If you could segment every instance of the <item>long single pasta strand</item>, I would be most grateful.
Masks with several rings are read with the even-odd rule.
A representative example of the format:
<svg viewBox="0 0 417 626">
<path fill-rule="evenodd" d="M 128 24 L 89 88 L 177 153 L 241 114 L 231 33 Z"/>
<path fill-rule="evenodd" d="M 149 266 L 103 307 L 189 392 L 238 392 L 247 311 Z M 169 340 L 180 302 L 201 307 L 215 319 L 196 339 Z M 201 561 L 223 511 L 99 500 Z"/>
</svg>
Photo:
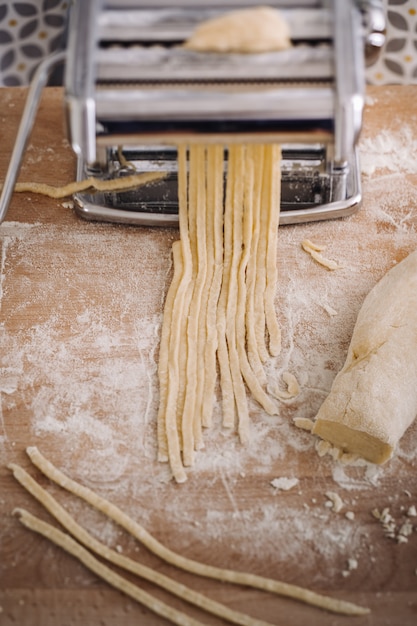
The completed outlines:
<svg viewBox="0 0 417 626">
<path fill-rule="evenodd" d="M 227 185 L 232 185 L 229 196 L 230 202 L 226 205 L 225 216 L 225 229 L 228 222 L 230 222 L 231 237 L 232 241 L 231 250 L 231 259 L 229 272 L 226 311 L 226 336 L 233 387 L 237 411 L 239 436 L 242 443 L 249 443 L 249 413 L 245 387 L 242 377 L 236 341 L 237 292 L 238 272 L 242 248 L 242 220 L 244 168 L 244 160 L 245 148 L 241 146 L 231 146 L 230 151 L 230 167 Z"/>
<path fill-rule="evenodd" d="M 248 263 L 246 280 L 247 288 L 246 313 L 246 335 L 248 359 L 255 374 L 262 384 L 266 384 L 266 377 L 263 367 L 262 362 L 266 357 L 265 353 L 260 354 L 260 347 L 258 344 L 256 333 L 256 323 L 255 314 L 258 304 L 256 301 L 256 290 L 258 259 L 258 248 L 260 232 L 261 195 L 264 159 L 263 145 L 253 145 L 254 167 L 253 206 L 252 204 L 253 222 L 250 255 Z"/>
<path fill-rule="evenodd" d="M 181 326 L 181 341 L 182 347 L 179 354 L 181 374 L 177 404 L 177 424 L 181 433 L 182 445 L 182 461 L 185 466 L 193 465 L 194 442 L 193 437 L 192 413 L 187 405 L 189 401 L 190 388 L 188 376 L 195 376 L 195 372 L 190 370 L 190 359 L 193 363 L 194 355 L 194 346 L 190 354 L 190 343 L 188 338 L 190 324 L 193 325 L 190 308 L 192 300 L 197 270 L 196 206 L 198 201 L 199 183 L 198 174 L 195 161 L 199 145 L 188 146 L 188 159 L 187 163 L 188 169 L 188 204 L 179 204 L 179 212 L 184 215 L 184 219 L 180 222 L 180 239 L 187 238 L 191 255 L 189 260 L 191 276 L 186 295 L 186 307 L 182 315 Z M 187 222 L 187 231 L 183 228 Z M 179 161 L 178 168 L 182 166 Z"/>
<path fill-rule="evenodd" d="M 187 378 L 188 356 L 187 333 L 189 318 L 189 309 L 192 296 L 196 270 L 195 208 L 198 195 L 197 180 L 190 168 L 191 160 L 191 150 L 185 146 L 181 146 L 181 151 L 185 154 L 184 158 L 178 159 L 178 180 L 184 190 L 179 196 L 179 219 L 180 241 L 183 243 L 187 261 L 187 273 L 188 281 L 185 287 L 181 307 L 177 313 L 179 317 L 179 333 L 177 337 L 179 344 L 178 364 L 179 380 L 176 403 L 177 426 L 181 441 L 181 446 L 183 450 L 183 417 Z"/>
<path fill-rule="evenodd" d="M 62 199 L 71 195 L 85 191 L 120 191 L 127 190 L 142 186 L 163 179 L 167 176 L 167 172 L 145 172 L 126 176 L 109 179 L 102 179 L 91 177 L 80 181 L 74 182 L 58 187 L 49 185 L 44 183 L 28 182 L 17 182 L 14 188 L 14 192 L 23 192 L 41 194 L 56 199 Z M 0 192 L 2 188 L 2 184 L 0 184 Z"/>
<path fill-rule="evenodd" d="M 205 281 L 207 268 L 206 259 L 206 199 L 205 166 L 206 155 L 204 146 L 190 146 L 190 179 L 195 181 L 196 185 L 195 197 L 190 195 L 189 209 L 190 237 L 194 251 L 193 256 L 194 278 L 188 316 L 187 333 L 186 337 L 188 352 L 185 395 L 182 419 L 183 447 L 183 464 L 188 466 L 193 464 L 194 456 L 194 447 L 198 448 L 202 447 L 201 416 L 196 413 L 197 396 L 196 392 L 199 377 L 204 379 L 204 372 L 198 367 L 203 353 L 201 342 L 199 338 L 199 322 L 201 311 L 202 292 Z"/>
<path fill-rule="evenodd" d="M 81 526 L 74 519 L 65 509 L 22 468 L 15 464 L 10 464 L 9 467 L 17 481 L 35 498 L 39 501 L 52 516 L 78 541 L 101 557 L 121 568 L 155 584 L 182 599 L 206 611 L 240 626 L 271 626 L 267 623 L 234 610 L 203 595 L 161 573 L 115 551 L 95 538 Z"/>
<path fill-rule="evenodd" d="M 83 499 L 92 506 L 106 515 L 126 530 L 152 552 L 167 562 L 180 568 L 198 575 L 223 581 L 243 585 L 286 596 L 333 612 L 350 615 L 364 615 L 369 613 L 369 609 L 347 602 L 328 597 L 300 587 L 256 575 L 217 567 L 200 563 L 176 553 L 164 546 L 141 526 L 116 506 L 86 487 L 81 485 L 64 474 L 43 456 L 36 447 L 31 446 L 26 449 L 28 455 L 34 465 L 48 478 L 63 488 Z"/>
<path fill-rule="evenodd" d="M 158 445 L 158 459 L 161 463 L 169 461 L 166 427 L 167 393 L 168 389 L 169 363 L 169 345 L 172 322 L 172 315 L 174 300 L 177 293 L 183 270 L 182 254 L 180 241 L 175 241 L 172 247 L 174 271 L 173 278 L 166 297 L 161 334 L 158 365 L 159 388 L 160 394 L 157 421 Z"/>
<path fill-rule="evenodd" d="M 262 147 L 263 155 L 262 182 L 260 191 L 259 222 L 260 226 L 257 250 L 256 269 L 256 278 L 254 292 L 254 307 L 255 335 L 259 354 L 262 362 L 265 362 L 269 356 L 265 341 L 266 323 L 264 301 L 264 294 L 266 286 L 266 265 L 265 261 L 267 246 L 267 216 L 268 208 L 267 206 L 268 196 L 265 190 L 268 179 L 266 151 L 265 145 Z"/>
<path fill-rule="evenodd" d="M 49 524 L 32 515 L 24 509 L 16 508 L 14 512 L 18 516 L 21 523 L 28 528 L 40 534 L 60 547 L 83 563 L 86 567 L 112 586 L 157 614 L 180 626 L 205 626 L 202 622 L 191 617 L 184 613 L 173 608 L 159 600 L 121 576 L 96 559 L 91 553 L 71 537 Z"/>
<path fill-rule="evenodd" d="M 194 440 L 194 445 L 196 450 L 204 448 L 202 429 L 201 396 L 205 383 L 206 371 L 200 367 L 204 361 L 204 357 L 206 338 L 204 330 L 206 317 L 206 307 L 203 301 L 203 296 L 207 273 L 207 212 L 213 209 L 207 205 L 207 147 L 203 146 L 199 154 L 200 160 L 198 165 L 199 177 L 199 196 L 197 208 L 197 217 L 196 221 L 197 233 L 197 260 L 198 268 L 195 287 L 197 306 L 197 310 L 195 314 L 196 320 L 196 341 L 195 339 L 197 357 L 195 371 L 198 372 L 194 393 L 194 404 L 193 408 L 194 416 L 193 424 Z"/>
<path fill-rule="evenodd" d="M 224 245 L 223 240 L 223 204 L 224 186 L 223 181 L 224 159 L 224 150 L 222 146 L 208 146 L 207 180 L 208 204 L 210 208 L 207 212 L 207 221 L 211 224 L 207 231 L 212 232 L 213 260 L 212 279 L 210 284 L 207 304 L 206 321 L 206 340 L 204 360 L 205 380 L 202 401 L 202 426 L 209 427 L 212 423 L 213 401 L 217 376 L 216 359 L 218 340 L 217 325 L 217 310 L 222 282 Z"/>
<path fill-rule="evenodd" d="M 209 330 L 207 322 L 208 307 L 211 285 L 213 280 L 214 268 L 214 205 L 215 189 L 209 184 L 210 170 L 212 160 L 211 155 L 210 146 L 206 146 L 206 157 L 204 173 L 204 179 L 206 195 L 205 199 L 206 203 L 204 209 L 204 220 L 205 240 L 204 245 L 200 247 L 200 254 L 204 249 L 205 278 L 202 286 L 200 315 L 198 322 L 198 352 L 199 374 L 197 381 L 195 408 L 195 415 L 200 425 L 200 429 L 206 425 L 205 420 L 203 402 L 205 389 L 210 383 L 211 372 L 208 371 L 209 363 L 209 355 L 211 351 L 211 346 L 209 346 Z"/>
<path fill-rule="evenodd" d="M 224 237 L 223 274 L 217 312 L 218 359 L 220 374 L 220 382 L 222 398 L 223 426 L 227 428 L 233 428 L 235 423 L 235 394 L 233 384 L 228 348 L 226 337 L 227 304 L 232 256 L 233 234 L 231 217 L 233 200 L 234 176 L 234 154 L 233 150 L 229 149 L 228 160 L 228 166 L 224 215 Z"/>
<path fill-rule="evenodd" d="M 211 354 L 213 345 L 209 335 L 207 320 L 211 286 L 213 281 L 214 269 L 214 218 L 216 189 L 213 187 L 210 170 L 213 166 L 212 147 L 206 145 L 206 160 L 204 166 L 204 181 L 206 193 L 204 213 L 201 217 L 204 221 L 205 240 L 199 246 L 200 254 L 204 256 L 203 260 L 205 269 L 204 283 L 202 287 L 201 300 L 201 311 L 198 322 L 198 361 L 202 375 L 197 377 L 196 401 L 194 411 L 200 425 L 200 433 L 202 427 L 207 425 L 204 413 L 204 391 L 206 387 L 211 386 L 212 371 L 210 367 Z M 211 402 L 211 410 L 213 405 L 213 396 Z"/>
<path fill-rule="evenodd" d="M 278 277 L 277 264 L 277 243 L 280 209 L 280 190 L 281 184 L 280 169 L 281 151 L 279 146 L 275 145 L 268 145 L 266 148 L 266 161 L 267 165 L 266 170 L 267 178 L 265 191 L 267 195 L 266 205 L 268 209 L 266 264 L 266 283 L 264 297 L 264 302 L 266 321 L 269 337 L 269 351 L 272 356 L 276 356 L 280 353 L 281 347 L 281 332 L 277 318 L 274 301 Z"/>
<path fill-rule="evenodd" d="M 179 207 L 179 217 L 181 237 L 181 247 L 183 263 L 183 271 L 174 302 L 172 312 L 171 334 L 169 344 L 169 368 L 167 398 L 166 415 L 165 419 L 166 425 L 169 461 L 174 478 L 178 482 L 184 482 L 187 478 L 183 465 L 181 455 L 181 444 L 177 421 L 177 406 L 180 381 L 183 376 L 183 372 L 180 368 L 179 357 L 184 351 L 182 328 L 183 318 L 188 312 L 187 296 L 189 292 L 189 286 L 192 279 L 192 257 L 188 232 L 188 205 L 187 158 L 185 146 L 178 146 L 178 183 Z"/>
</svg>

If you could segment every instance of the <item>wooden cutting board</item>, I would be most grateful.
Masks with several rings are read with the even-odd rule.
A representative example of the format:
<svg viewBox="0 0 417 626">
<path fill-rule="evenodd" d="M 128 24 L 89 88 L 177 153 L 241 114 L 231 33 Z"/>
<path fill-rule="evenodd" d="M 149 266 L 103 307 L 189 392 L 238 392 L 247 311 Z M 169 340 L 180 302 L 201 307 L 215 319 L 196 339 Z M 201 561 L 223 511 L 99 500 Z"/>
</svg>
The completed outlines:
<svg viewBox="0 0 417 626">
<path fill-rule="evenodd" d="M 205 449 L 199 453 L 184 485 L 172 483 L 167 465 L 155 461 L 155 417 L 158 403 L 157 366 L 161 314 L 172 271 L 170 249 L 178 231 L 88 223 L 78 218 L 64 202 L 28 194 L 15 195 L 6 221 L 1 227 L 1 280 L 0 561 L 0 625 L 161 625 L 166 622 L 109 587 L 58 548 L 21 527 L 11 511 L 21 505 L 47 520 L 51 519 L 15 481 L 6 466 L 11 462 L 22 464 L 100 540 L 230 606 L 276 624 L 405 626 L 417 624 L 417 517 L 406 516 L 417 502 L 417 425 L 412 426 L 402 440 L 395 458 L 383 467 L 345 465 L 317 454 L 314 437 L 293 426 L 293 417 L 313 418 L 343 363 L 356 316 L 365 295 L 387 270 L 417 247 L 417 87 L 369 87 L 361 144 L 364 200 L 361 210 L 349 218 L 280 228 L 279 237 L 277 307 L 283 331 L 283 353 L 267 365 L 270 384 L 280 386 L 285 370 L 294 373 L 302 388 L 296 400 L 282 404 L 279 417 L 267 417 L 251 399 L 252 444 L 242 449 L 234 432 L 224 432 L 219 425 L 221 406 L 215 402 L 215 426 L 205 434 Z M 276 578 L 371 607 L 371 615 L 359 619 L 337 616 L 279 597 L 191 576 L 162 563 L 115 525 L 41 477 L 24 454 L 27 445 L 34 445 L 69 475 L 113 501 L 169 547 L 201 561 Z M 75 160 L 66 140 L 61 89 L 49 88 L 45 92 L 19 179 L 62 184 L 74 179 Z M 0 89 L 0 180 L 4 177 L 26 93 L 23 88 Z M 414 530 L 403 544 L 387 537 L 371 511 L 388 507 L 398 530 L 408 519 Z M 299 246 L 305 237 L 327 246 L 324 255 L 339 262 L 340 269 L 330 272 L 315 263 Z M 142 587 L 196 617 L 201 614 L 143 582 Z M 337 492 L 345 506 L 337 513 L 329 508 L 325 492 Z M 296 478 L 299 482 L 289 491 L 279 490 L 270 483 L 277 478 Z M 201 617 L 208 624 L 221 624 L 217 618 Z"/>
</svg>

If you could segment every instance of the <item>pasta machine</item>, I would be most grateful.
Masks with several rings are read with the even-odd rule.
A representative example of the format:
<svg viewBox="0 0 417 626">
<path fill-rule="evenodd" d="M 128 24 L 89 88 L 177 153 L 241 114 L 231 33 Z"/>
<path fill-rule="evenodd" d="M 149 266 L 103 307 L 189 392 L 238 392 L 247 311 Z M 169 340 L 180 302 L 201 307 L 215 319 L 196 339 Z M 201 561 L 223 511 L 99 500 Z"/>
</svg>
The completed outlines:
<svg viewBox="0 0 417 626">
<path fill-rule="evenodd" d="M 384 16 L 380 0 L 274 0 L 267 4 L 280 10 L 290 29 L 292 46 L 288 50 L 257 54 L 230 54 L 195 52 L 181 46 L 199 23 L 228 11 L 262 3 L 245 0 L 210 0 L 206 2 L 163 0 L 77 0 L 71 10 L 67 49 L 57 60 L 65 60 L 65 97 L 70 141 L 78 159 L 77 180 L 87 177 L 116 178 L 131 172 L 132 164 L 138 172 L 168 172 L 164 179 L 131 191 L 76 194 L 74 198 L 76 211 L 87 219 L 146 225 L 172 225 L 178 221 L 176 144 L 180 141 L 197 142 L 276 142 L 282 145 L 281 224 L 302 222 L 348 215 L 357 209 L 361 201 L 361 187 L 357 145 L 362 123 L 364 100 L 364 67 L 384 43 Z M 38 71 L 38 87 L 32 86 L 35 98 L 53 60 Z"/>
</svg>

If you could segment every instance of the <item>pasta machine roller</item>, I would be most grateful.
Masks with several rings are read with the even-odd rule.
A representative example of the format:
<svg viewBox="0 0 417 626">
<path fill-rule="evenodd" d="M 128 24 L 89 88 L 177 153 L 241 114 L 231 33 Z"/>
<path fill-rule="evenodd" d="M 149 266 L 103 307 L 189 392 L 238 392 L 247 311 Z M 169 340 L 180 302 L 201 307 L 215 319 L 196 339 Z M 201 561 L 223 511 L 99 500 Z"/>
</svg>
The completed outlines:
<svg viewBox="0 0 417 626">
<path fill-rule="evenodd" d="M 114 178 L 130 173 L 127 162 L 139 172 L 169 172 L 164 179 L 131 191 L 76 194 L 74 198 L 77 213 L 88 219 L 147 225 L 172 225 L 178 221 L 176 145 L 180 142 L 221 142 L 226 146 L 232 142 L 276 142 L 282 145 L 281 225 L 348 215 L 357 209 L 362 199 L 357 144 L 362 122 L 366 60 L 372 58 L 384 42 L 384 18 L 380 0 L 274 0 L 267 4 L 280 10 L 290 29 L 292 46 L 288 50 L 266 53 L 227 54 L 195 52 L 181 46 L 200 22 L 232 10 L 264 4 L 247 0 L 210 0 L 206 2 L 163 0 L 90 0 L 75 2 L 71 12 L 65 56 L 65 99 L 70 140 L 78 159 L 77 180 L 90 176 Z"/>
</svg>

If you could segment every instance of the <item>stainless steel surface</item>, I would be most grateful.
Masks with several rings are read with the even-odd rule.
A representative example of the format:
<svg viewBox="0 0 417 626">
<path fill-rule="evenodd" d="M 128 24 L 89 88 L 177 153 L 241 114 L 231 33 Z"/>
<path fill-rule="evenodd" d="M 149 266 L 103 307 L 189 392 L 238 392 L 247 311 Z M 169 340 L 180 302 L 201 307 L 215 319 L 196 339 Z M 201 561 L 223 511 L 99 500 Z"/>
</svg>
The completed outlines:
<svg viewBox="0 0 417 626">
<path fill-rule="evenodd" d="M 123 172 L 115 156 L 117 147 L 148 144 L 139 160 L 138 169 L 146 167 L 143 155 L 154 142 L 157 147 L 155 154 L 161 154 L 161 145 L 182 141 L 265 141 L 303 145 L 306 154 L 311 154 L 311 144 L 319 143 L 320 167 L 315 171 L 305 162 L 292 171 L 290 157 L 283 161 L 282 223 L 321 219 L 344 215 L 356 209 L 360 201 L 360 183 L 355 148 L 362 123 L 365 47 L 380 45 L 383 28 L 379 0 L 328 0 L 294 3 L 272 2 L 282 9 L 291 26 L 294 45 L 289 51 L 255 55 L 229 55 L 192 53 L 178 46 L 198 22 L 210 15 L 236 7 L 263 4 L 259 2 L 211 2 L 207 5 L 186 1 L 179 6 L 174 2 L 130 0 L 121 3 L 92 0 L 87 3 L 75 2 L 71 17 L 65 83 L 65 97 L 71 143 L 79 161 L 78 178 L 93 174 L 102 177 L 117 176 Z M 154 197 L 146 198 L 147 186 L 143 194 L 126 196 L 130 205 L 127 211 L 121 194 L 80 195 L 76 199 L 79 212 L 85 217 L 135 223 L 175 223 L 176 202 L 171 202 L 168 214 L 158 208 Z M 29 99 L 2 194 L 0 220 L 4 217 L 16 178 L 24 146 L 34 115 Z M 50 60 L 43 65 L 29 95 L 37 104 Z M 154 187 L 160 193 L 159 204 L 164 205 L 165 183 Z"/>
<path fill-rule="evenodd" d="M 146 9 L 155 8 L 162 9 L 183 7 L 184 8 L 195 8 L 196 0 L 123 0 L 123 7 L 128 8 L 137 8 Z M 228 10 L 234 10 L 239 8 L 267 4 L 262 0 L 210 0 L 206 3 L 200 1 L 200 5 L 206 5 L 212 7 L 217 7 Z M 315 7 L 328 6 L 331 0 L 297 0 L 297 7 L 305 9 Z M 278 8 L 281 10 L 290 7 L 294 4 L 293 0 L 270 0 L 267 5 Z M 121 0 L 105 0 L 104 4 L 106 9 L 120 9 L 121 4 Z"/>
<path fill-rule="evenodd" d="M 282 185 L 280 225 L 343 217 L 349 215 L 358 209 L 361 201 L 361 185 L 357 149 L 352 152 L 348 168 L 335 170 L 330 177 L 327 172 L 326 150 L 321 144 L 299 145 L 282 145 L 283 158 L 281 167 Z M 167 178 L 140 189 L 122 192 L 92 194 L 78 194 L 74 197 L 76 211 L 82 217 L 89 220 L 150 226 L 178 226 L 177 173 L 176 150 L 170 146 L 151 147 L 143 145 L 127 150 L 124 157 L 140 172 L 158 171 L 169 172 Z M 80 180 L 85 177 L 85 164 L 79 159 L 77 176 Z M 123 175 L 123 166 L 115 165 L 114 177 Z M 118 157 L 113 153 L 110 157 L 110 163 L 116 164 Z"/>
<path fill-rule="evenodd" d="M 361 32 L 361 17 L 354 2 L 349 2 L 342 0 L 334 0 L 334 30 L 335 72 L 336 76 L 335 85 L 335 142 L 334 159 L 337 167 L 345 167 L 349 160 L 349 155 L 356 144 L 362 124 L 362 117 L 364 102 L 365 81 L 364 70 L 364 44 Z"/>
<path fill-rule="evenodd" d="M 362 122 L 364 83 L 364 50 L 376 18 L 367 18 L 368 7 L 375 11 L 376 0 L 371 3 L 358 0 L 327 0 L 302 3 L 274 2 L 289 23 L 293 46 L 287 51 L 264 54 L 203 54 L 184 49 L 181 44 L 201 21 L 233 8 L 263 4 L 259 2 L 220 2 L 200 3 L 146 2 L 139 0 L 122 3 L 106 2 L 91 25 L 96 48 L 89 51 L 87 75 L 94 76 L 94 96 L 96 120 L 96 142 L 103 177 L 123 175 L 123 169 L 117 159 L 117 146 L 121 146 L 140 172 L 167 166 L 166 155 L 174 153 L 163 145 L 180 141 L 271 141 L 302 146 L 305 156 L 294 167 L 290 149 L 283 161 L 281 223 L 323 219 L 348 214 L 358 207 L 361 195 L 356 145 Z M 101 219 L 120 222 L 173 225 L 177 222 L 176 173 L 170 158 L 171 173 L 167 180 L 137 192 L 76 196 L 77 212 L 89 219 Z M 96 166 L 87 150 L 79 152 L 79 177 L 85 176 Z M 77 39 L 86 35 L 84 25 L 76 32 L 69 55 L 80 55 Z M 319 162 L 315 166 L 310 158 L 313 144 L 318 144 Z"/>
<path fill-rule="evenodd" d="M 253 81 L 259 84 L 263 81 L 304 80 L 309 82 L 316 81 L 332 81 L 334 74 L 333 47 L 325 43 L 315 46 L 301 44 L 280 52 L 257 54 L 246 54 L 242 60 L 242 54 L 227 54 L 194 52 L 178 46 L 118 46 L 104 47 L 97 50 L 97 83 L 117 83 L 127 81 L 159 83 L 177 81 L 194 81 L 200 84 L 207 81 L 232 83 L 242 81 Z"/>
<path fill-rule="evenodd" d="M 210 1 L 209 8 L 202 3 L 197 7 L 195 2 L 190 7 L 178 6 L 171 8 L 163 7 L 159 9 L 154 5 L 149 4 L 147 8 L 141 8 L 141 3 L 136 3 L 135 7 L 121 11 L 113 8 L 102 11 L 99 18 L 99 28 L 101 40 L 109 42 L 126 41 L 168 43 L 187 39 L 199 23 L 217 16 L 224 12 L 228 7 L 224 4 L 216 9 Z M 298 2 L 293 8 L 285 7 L 280 10 L 290 29 L 292 42 L 322 40 L 328 39 L 332 37 L 331 12 L 327 7 L 305 8 L 301 10 Z M 256 1 L 248 4 L 256 5 Z M 274 5 L 269 2 L 263 4 Z"/>
<path fill-rule="evenodd" d="M 76 154 L 84 156 L 88 163 L 93 164 L 96 159 L 95 141 L 96 127 L 95 94 L 95 66 L 94 61 L 98 37 L 96 25 L 102 4 L 101 0 L 90 0 L 86 3 L 75 2 L 72 10 L 69 31 L 67 60 L 65 76 L 66 103 L 69 125 L 70 141 Z"/>
<path fill-rule="evenodd" d="M 159 88 L 135 90 L 130 88 L 97 90 L 96 95 L 97 116 L 101 122 L 120 120 L 129 121 L 190 120 L 198 120 L 203 123 L 212 120 L 255 120 L 264 120 L 272 123 L 295 121 L 308 121 L 313 123 L 333 119 L 333 93 L 331 88 L 318 87 L 312 88 L 287 88 L 273 86 L 268 87 L 260 86 L 256 90 L 243 86 L 229 91 L 224 87 L 215 86 L 211 89 L 199 89 L 174 88 L 167 90 Z"/>
</svg>

